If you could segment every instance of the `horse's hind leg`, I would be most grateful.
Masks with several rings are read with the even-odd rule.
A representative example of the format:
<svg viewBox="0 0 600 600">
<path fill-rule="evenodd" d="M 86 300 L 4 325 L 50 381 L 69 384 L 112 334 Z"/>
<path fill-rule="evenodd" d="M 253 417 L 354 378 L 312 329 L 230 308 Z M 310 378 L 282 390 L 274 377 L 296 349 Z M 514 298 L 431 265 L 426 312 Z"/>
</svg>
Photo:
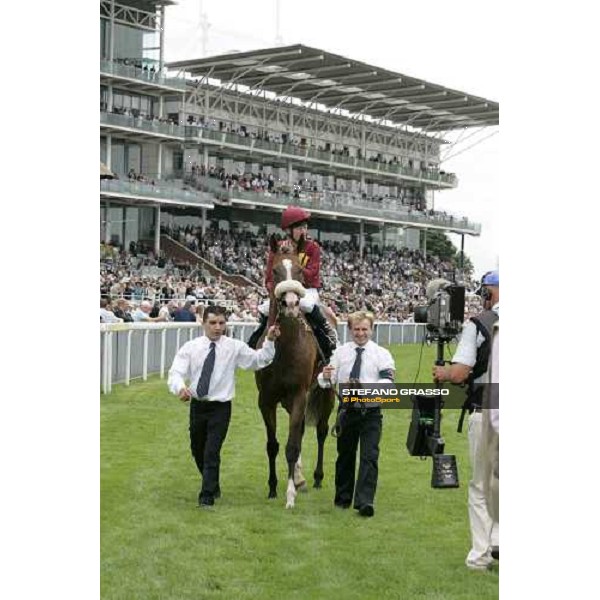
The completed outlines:
<svg viewBox="0 0 600 600">
<path fill-rule="evenodd" d="M 318 447 L 318 453 L 316 467 L 314 473 L 314 488 L 322 488 L 322 481 L 324 477 L 323 466 L 324 450 L 324 446 L 328 433 L 328 424 L 327 419 L 321 419 L 317 424 L 316 428 Z"/>
<path fill-rule="evenodd" d="M 265 407 L 259 402 L 260 407 L 267 433 L 267 444 L 266 448 L 269 461 L 269 480 L 268 478 L 269 491 L 268 498 L 277 498 L 277 489 L 276 460 L 279 450 L 279 444 L 276 437 L 276 403 L 271 407 Z"/>
</svg>

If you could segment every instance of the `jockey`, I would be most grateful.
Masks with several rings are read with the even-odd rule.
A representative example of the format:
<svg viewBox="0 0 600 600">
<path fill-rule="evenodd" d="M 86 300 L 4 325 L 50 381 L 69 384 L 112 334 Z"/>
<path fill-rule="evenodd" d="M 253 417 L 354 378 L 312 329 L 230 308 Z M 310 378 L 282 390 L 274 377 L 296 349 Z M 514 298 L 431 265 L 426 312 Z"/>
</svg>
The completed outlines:
<svg viewBox="0 0 600 600">
<path fill-rule="evenodd" d="M 311 213 L 299 207 L 291 206 L 283 210 L 281 225 L 282 230 L 287 230 L 289 237 L 278 244 L 290 246 L 295 249 L 301 236 L 305 236 L 305 251 L 299 255 L 300 262 L 303 268 L 304 283 L 306 287 L 306 294 L 299 302 L 299 306 L 313 330 L 327 362 L 335 349 L 337 341 L 336 333 L 324 316 L 319 306 L 319 299 L 318 290 L 321 286 L 320 275 L 320 248 L 317 242 L 307 236 L 308 224 Z M 255 348 L 266 326 L 269 312 L 269 300 L 259 305 L 260 321 L 258 329 L 253 332 L 248 343 L 251 348 Z M 270 293 L 274 289 L 272 269 L 274 256 L 270 250 L 268 258 L 266 270 L 265 286 Z"/>
</svg>

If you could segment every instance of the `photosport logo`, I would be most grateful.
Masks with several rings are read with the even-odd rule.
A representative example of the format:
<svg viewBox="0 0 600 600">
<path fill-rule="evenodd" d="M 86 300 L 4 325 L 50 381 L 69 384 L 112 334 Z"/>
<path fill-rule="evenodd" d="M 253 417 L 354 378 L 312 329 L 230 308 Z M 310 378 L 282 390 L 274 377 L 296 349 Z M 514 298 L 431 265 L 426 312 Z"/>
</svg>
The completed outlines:
<svg viewBox="0 0 600 600">
<path fill-rule="evenodd" d="M 450 384 L 438 385 L 434 383 L 362 383 L 358 384 L 342 383 L 338 385 L 339 398 L 342 404 L 349 407 L 353 405 L 360 406 L 381 406 L 381 408 L 405 408 L 412 409 L 414 398 L 418 397 L 433 401 L 439 400 L 446 409 L 461 409 L 465 401 L 465 388 Z M 483 388 L 490 387 L 496 386 L 499 384 L 483 384 Z M 497 393 L 490 396 L 497 398 Z"/>
</svg>

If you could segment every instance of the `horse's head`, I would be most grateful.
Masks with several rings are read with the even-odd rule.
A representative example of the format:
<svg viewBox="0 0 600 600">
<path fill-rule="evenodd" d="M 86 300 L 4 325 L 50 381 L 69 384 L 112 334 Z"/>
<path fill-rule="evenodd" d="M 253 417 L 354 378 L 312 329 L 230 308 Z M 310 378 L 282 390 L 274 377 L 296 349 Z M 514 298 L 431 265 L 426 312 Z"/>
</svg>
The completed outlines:
<svg viewBox="0 0 600 600">
<path fill-rule="evenodd" d="M 301 237 L 297 246 L 297 251 L 293 250 L 291 246 L 279 246 L 276 238 L 273 234 L 270 239 L 270 246 L 274 256 L 273 268 L 274 295 L 281 313 L 286 316 L 298 317 L 299 313 L 299 301 L 306 293 L 303 283 L 303 274 L 298 254 L 304 251 L 305 239 Z"/>
</svg>

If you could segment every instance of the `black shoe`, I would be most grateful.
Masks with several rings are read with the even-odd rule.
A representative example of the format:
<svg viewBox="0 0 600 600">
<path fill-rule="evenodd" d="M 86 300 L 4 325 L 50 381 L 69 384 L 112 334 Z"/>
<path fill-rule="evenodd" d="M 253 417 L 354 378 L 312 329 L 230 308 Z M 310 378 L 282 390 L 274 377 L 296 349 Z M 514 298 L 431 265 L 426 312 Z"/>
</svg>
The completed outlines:
<svg viewBox="0 0 600 600">
<path fill-rule="evenodd" d="M 340 509 L 349 509 L 350 507 L 350 503 L 348 503 L 334 502 L 334 506 Z"/>
<path fill-rule="evenodd" d="M 214 494 L 214 498 L 215 500 L 221 498 L 221 491 L 218 487 Z"/>
<path fill-rule="evenodd" d="M 495 560 L 499 560 L 499 546 L 492 546 L 491 551 L 491 555 Z"/>
<path fill-rule="evenodd" d="M 214 508 L 214 501 L 213 503 L 209 503 L 205 501 L 203 501 L 199 504 L 199 508 L 205 510 L 210 510 Z"/>
<path fill-rule="evenodd" d="M 322 313 L 319 306 L 315 305 L 311 313 L 306 313 L 306 318 L 313 330 L 318 343 L 324 356 L 325 361 L 327 364 L 337 345 L 337 334 Z"/>
<path fill-rule="evenodd" d="M 201 507 L 210 506 L 214 505 L 214 498 L 216 495 L 212 497 L 203 496 L 201 491 L 198 496 L 198 505 Z M 219 494 L 220 496 L 220 492 L 219 490 Z"/>
<path fill-rule="evenodd" d="M 258 327 L 251 335 L 248 341 L 248 346 L 253 349 L 256 349 L 259 341 L 262 335 L 266 328 L 268 320 L 268 317 L 259 312 L 260 318 Z"/>
<path fill-rule="evenodd" d="M 363 505 L 363 506 L 359 508 L 358 513 L 360 516 L 367 517 L 373 517 L 374 515 L 374 507 L 371 505 Z"/>
</svg>

